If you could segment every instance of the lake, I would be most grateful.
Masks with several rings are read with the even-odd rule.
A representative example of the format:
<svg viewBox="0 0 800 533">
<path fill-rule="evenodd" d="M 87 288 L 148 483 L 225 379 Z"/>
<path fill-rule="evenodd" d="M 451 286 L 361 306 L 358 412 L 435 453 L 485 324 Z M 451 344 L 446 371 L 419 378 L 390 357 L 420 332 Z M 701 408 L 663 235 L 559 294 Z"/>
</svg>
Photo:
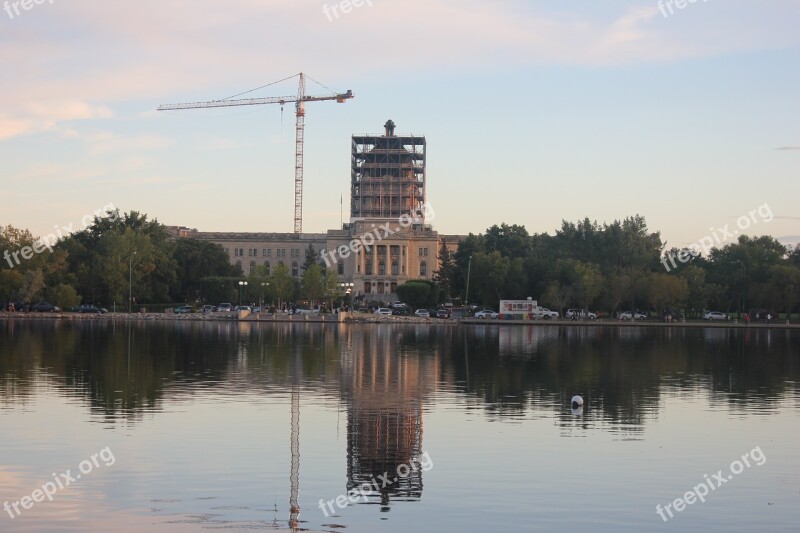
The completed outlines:
<svg viewBox="0 0 800 533">
<path fill-rule="evenodd" d="M 0 531 L 54 532 L 259 530 L 365 532 L 628 531 L 797 531 L 800 515 L 800 330 L 558 325 L 508 326 L 493 324 L 471 326 L 279 323 L 47 321 L 10 319 L 0 325 Z M 569 402 L 576 393 L 585 400 L 581 409 Z"/>
</svg>

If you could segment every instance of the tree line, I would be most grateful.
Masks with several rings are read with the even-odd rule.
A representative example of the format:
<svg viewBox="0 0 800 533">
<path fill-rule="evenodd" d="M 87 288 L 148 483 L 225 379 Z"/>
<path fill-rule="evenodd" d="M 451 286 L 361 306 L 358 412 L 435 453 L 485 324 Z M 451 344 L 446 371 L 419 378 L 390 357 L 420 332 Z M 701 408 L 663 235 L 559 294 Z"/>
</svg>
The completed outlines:
<svg viewBox="0 0 800 533">
<path fill-rule="evenodd" d="M 673 248 L 668 251 L 658 232 L 649 231 L 644 218 L 637 215 L 602 225 L 587 219 L 575 223 L 564 221 L 555 234 L 529 234 L 524 226 L 500 224 L 463 240 L 453 254 L 442 245 L 433 282 L 412 281 L 397 289 L 402 299 L 412 300 L 416 307 L 433 307 L 437 303 L 466 297 L 468 281 L 470 302 L 497 308 L 500 299 L 522 299 L 531 296 L 543 305 L 562 312 L 571 306 L 612 313 L 622 310 L 683 310 L 689 317 L 710 309 L 729 312 L 761 308 L 776 312 L 797 312 L 800 301 L 800 245 L 791 250 L 772 237 L 739 236 L 737 241 L 712 250 L 705 256 Z M 0 302 L 31 302 L 45 300 L 66 309 L 84 303 L 127 309 L 129 293 L 132 307 L 195 303 L 243 302 L 282 305 L 305 298 L 310 306 L 324 302 L 332 307 L 343 294 L 335 268 L 325 269 L 312 245 L 306 251 L 301 277 L 291 276 L 286 265 L 278 265 L 268 273 L 262 265 L 246 276 L 220 245 L 189 238 L 174 238 L 161 223 L 135 211 L 123 214 L 116 210 L 95 217 L 90 226 L 45 247 L 30 231 L 8 226 L 0 229 L 0 248 L 5 254 L 0 263 Z M 668 270 L 663 266 L 666 256 L 687 258 Z"/>
<path fill-rule="evenodd" d="M 620 310 L 640 310 L 658 313 L 665 311 L 682 311 L 688 316 L 698 316 L 705 310 L 746 313 L 750 309 L 759 308 L 775 312 L 797 312 L 800 301 L 800 244 L 791 250 L 770 236 L 752 237 L 741 235 L 737 241 L 711 250 L 706 257 L 688 249 L 667 248 L 659 233 L 649 231 L 644 218 L 638 215 L 600 225 L 587 219 L 575 223 L 564 221 L 555 234 L 529 234 L 524 226 L 503 224 L 490 227 L 482 234 L 468 236 L 452 254 L 443 246 L 439 252 L 440 267 L 434 276 L 444 298 L 466 297 L 468 276 L 470 301 L 496 308 L 500 299 L 523 299 L 530 296 L 546 306 L 561 312 L 570 307 L 598 310 L 613 316 Z M 667 260 L 672 257 L 683 257 L 675 266 Z"/>
</svg>

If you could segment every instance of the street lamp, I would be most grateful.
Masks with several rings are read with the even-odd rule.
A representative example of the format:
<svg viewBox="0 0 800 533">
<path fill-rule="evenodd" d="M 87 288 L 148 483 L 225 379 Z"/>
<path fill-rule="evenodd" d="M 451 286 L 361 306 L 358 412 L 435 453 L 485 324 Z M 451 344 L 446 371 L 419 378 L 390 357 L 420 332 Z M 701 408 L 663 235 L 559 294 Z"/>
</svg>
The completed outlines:
<svg viewBox="0 0 800 533">
<path fill-rule="evenodd" d="M 344 293 L 343 300 L 344 303 L 344 296 L 349 296 L 352 292 L 352 288 L 354 287 L 354 283 L 350 282 L 342 282 L 338 284 Z"/>
<path fill-rule="evenodd" d="M 129 297 L 128 314 L 132 313 L 131 312 L 132 302 L 132 263 L 133 255 L 137 255 L 135 250 L 129 258 Z"/>
<path fill-rule="evenodd" d="M 269 287 L 269 282 L 263 282 L 260 284 L 262 288 L 260 295 L 260 307 L 262 307 L 263 309 L 264 293 L 267 287 Z"/>
<path fill-rule="evenodd" d="M 239 281 L 238 283 L 240 287 L 239 293 L 239 305 L 241 308 L 242 304 L 243 290 L 248 284 L 248 281 Z"/>
<path fill-rule="evenodd" d="M 468 317 L 468 298 L 470 278 L 471 270 L 471 265 L 472 257 L 470 255 L 468 265 L 468 275 L 467 279 L 465 299 L 464 306 L 464 317 Z"/>
</svg>

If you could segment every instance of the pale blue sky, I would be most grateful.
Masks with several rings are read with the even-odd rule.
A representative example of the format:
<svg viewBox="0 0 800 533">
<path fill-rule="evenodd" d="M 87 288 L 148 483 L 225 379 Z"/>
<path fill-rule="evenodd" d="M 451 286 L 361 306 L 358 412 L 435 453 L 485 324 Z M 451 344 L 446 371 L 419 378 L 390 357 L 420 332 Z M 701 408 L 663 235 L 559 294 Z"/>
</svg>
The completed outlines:
<svg viewBox="0 0 800 533">
<path fill-rule="evenodd" d="M 609 221 L 638 213 L 672 245 L 690 244 L 766 203 L 776 219 L 751 226 L 747 234 L 770 234 L 790 242 L 800 240 L 800 0 L 694 2 L 664 18 L 656 1 L 513 1 L 375 0 L 329 21 L 322 8 L 340 4 L 315 0 L 146 1 L 46 0 L 27 11 L 0 10 L 0 67 L 3 99 L 0 108 L 0 224 L 14 224 L 44 235 L 57 225 L 79 227 L 82 217 L 108 204 L 143 211 L 165 223 L 213 231 L 291 231 L 293 211 L 294 107 L 267 106 L 157 113 L 158 104 L 223 98 L 302 71 L 337 91 L 352 89 L 357 97 L 345 104 L 313 103 L 307 108 L 304 231 L 315 232 L 338 227 L 342 193 L 347 217 L 350 134 L 380 131 L 390 117 L 400 133 L 426 134 L 429 152 L 428 197 L 436 212 L 435 228 L 446 233 L 480 232 L 496 222 L 523 224 L 532 232 L 553 232 L 564 219 Z M 294 94 L 296 86 L 287 82 L 253 94 L 267 96 Z M 309 94 L 327 92 L 310 82 Z"/>
</svg>

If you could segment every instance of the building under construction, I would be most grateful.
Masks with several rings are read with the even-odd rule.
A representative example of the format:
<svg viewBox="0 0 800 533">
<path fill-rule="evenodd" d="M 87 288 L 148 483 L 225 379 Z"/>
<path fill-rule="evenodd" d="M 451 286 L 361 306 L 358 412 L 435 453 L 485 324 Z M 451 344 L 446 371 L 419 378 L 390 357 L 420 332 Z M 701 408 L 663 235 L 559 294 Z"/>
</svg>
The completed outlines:
<svg viewBox="0 0 800 533">
<path fill-rule="evenodd" d="M 352 135 L 351 177 L 351 222 L 368 219 L 396 219 L 407 213 L 414 218 L 424 218 L 424 206 L 426 195 L 426 141 L 424 136 L 395 135 L 395 124 L 390 120 L 385 123 L 385 135 Z M 424 219 L 418 222 L 424 224 Z"/>
</svg>

